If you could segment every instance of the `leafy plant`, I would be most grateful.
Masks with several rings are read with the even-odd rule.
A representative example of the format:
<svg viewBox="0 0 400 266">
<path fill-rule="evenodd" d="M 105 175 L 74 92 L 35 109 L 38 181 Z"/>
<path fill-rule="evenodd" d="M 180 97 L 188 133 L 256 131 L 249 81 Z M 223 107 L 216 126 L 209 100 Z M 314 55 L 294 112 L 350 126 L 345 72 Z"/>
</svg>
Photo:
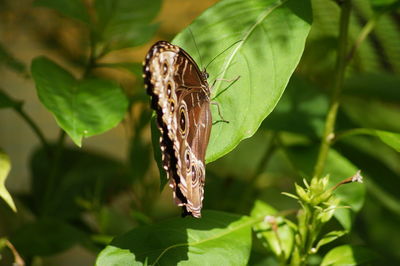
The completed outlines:
<svg viewBox="0 0 400 266">
<path fill-rule="evenodd" d="M 30 154 L 30 190 L 23 194 L 6 191 L 4 182 L 14 182 L 7 147 L 0 154 L 0 251 L 2 263 L 45 265 L 46 259 L 78 245 L 91 253 L 97 265 L 344 265 L 356 265 L 366 263 L 395 264 L 400 262 L 397 248 L 400 244 L 398 195 L 400 148 L 400 128 L 397 122 L 400 113 L 399 78 L 400 32 L 394 19 L 399 13 L 399 0 L 222 0 L 207 9 L 175 37 L 163 27 L 163 22 L 154 22 L 162 6 L 162 1 L 126 0 L 36 0 L 32 13 L 44 7 L 43 14 L 62 20 L 55 32 L 67 32 L 65 25 L 79 32 L 73 36 L 79 44 L 75 53 L 67 53 L 59 36 L 45 40 L 60 54 L 40 54 L 32 60 L 29 74 L 19 54 L 4 40 L 0 46 L 0 65 L 34 84 L 39 101 L 53 116 L 59 128 L 59 137 L 53 142 L 27 110 L 25 103 L 15 98 L 5 82 L 0 91 L 0 108 L 12 110 L 31 128 L 41 144 Z M 206 157 L 208 163 L 203 215 L 201 219 L 177 217 L 177 208 L 160 193 L 155 162 L 159 165 L 162 189 L 167 182 L 161 163 L 158 135 L 143 87 L 141 64 L 125 55 L 121 61 L 116 55 L 135 48 L 143 59 L 146 48 L 161 35 L 187 51 L 209 74 L 213 100 L 219 103 L 224 117 L 230 123 L 216 123 L 213 127 Z M 128 152 L 123 160 L 87 149 L 85 139 L 108 132 L 121 122 L 129 135 Z M 347 183 L 360 180 L 360 168 L 365 179 L 365 185 Z M 123 73 L 130 78 L 128 82 L 111 73 Z M 6 12 L 13 12 L 11 2 L 5 5 Z M 218 117 L 217 109 L 211 106 L 214 120 Z M 67 143 L 66 136 L 72 140 L 74 147 Z M 235 83 L 225 82 L 240 77 Z"/>
</svg>

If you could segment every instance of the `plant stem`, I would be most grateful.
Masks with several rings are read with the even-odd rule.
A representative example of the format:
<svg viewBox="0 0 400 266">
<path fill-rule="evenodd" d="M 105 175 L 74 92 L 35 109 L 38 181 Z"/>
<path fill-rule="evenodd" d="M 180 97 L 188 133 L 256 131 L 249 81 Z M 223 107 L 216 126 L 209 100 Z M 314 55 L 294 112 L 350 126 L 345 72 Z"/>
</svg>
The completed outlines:
<svg viewBox="0 0 400 266">
<path fill-rule="evenodd" d="M 347 60 L 347 53 L 348 33 L 351 9 L 351 0 L 344 0 L 341 6 L 339 41 L 337 59 L 335 70 L 335 82 L 333 88 L 331 99 L 331 103 L 329 108 L 327 117 L 325 123 L 324 133 L 322 138 L 318 156 L 316 164 L 314 168 L 314 177 L 320 178 L 323 172 L 325 164 L 334 134 L 334 128 L 336 120 L 338 110 L 340 103 L 340 98 L 343 85 L 345 71 Z"/>
<path fill-rule="evenodd" d="M 375 136 L 377 135 L 373 133 L 373 129 L 372 132 L 370 129 L 366 128 L 354 128 L 344 131 L 340 132 L 335 136 L 334 141 L 335 142 L 343 138 L 356 135 L 370 135 Z"/>
<path fill-rule="evenodd" d="M 10 249 L 13 254 L 14 258 L 14 262 L 13 265 L 18 266 L 24 266 L 25 264 L 24 260 L 22 258 L 12 243 L 7 239 L 6 242 L 6 246 Z"/>
<path fill-rule="evenodd" d="M 94 42 L 94 38 L 91 32 L 89 43 L 90 41 L 89 48 L 89 55 L 88 60 L 86 66 L 82 75 L 82 79 L 88 77 L 92 69 L 95 67 L 96 63 L 96 58 L 97 60 L 95 53 L 96 53 L 95 48 L 96 50 L 96 43 Z"/>
<path fill-rule="evenodd" d="M 345 63 L 348 63 L 353 57 L 355 53 L 360 46 L 361 44 L 366 38 L 369 34 L 374 28 L 379 17 L 379 15 L 376 15 L 372 17 L 362 29 L 360 33 L 349 52 L 347 58 L 346 57 L 347 62 Z"/>
<path fill-rule="evenodd" d="M 41 130 L 28 114 L 23 110 L 21 105 L 18 106 L 14 108 L 14 109 L 25 121 L 31 128 L 33 131 L 37 136 L 42 144 L 43 147 L 48 155 L 50 155 L 51 151 L 50 147 Z"/>
</svg>

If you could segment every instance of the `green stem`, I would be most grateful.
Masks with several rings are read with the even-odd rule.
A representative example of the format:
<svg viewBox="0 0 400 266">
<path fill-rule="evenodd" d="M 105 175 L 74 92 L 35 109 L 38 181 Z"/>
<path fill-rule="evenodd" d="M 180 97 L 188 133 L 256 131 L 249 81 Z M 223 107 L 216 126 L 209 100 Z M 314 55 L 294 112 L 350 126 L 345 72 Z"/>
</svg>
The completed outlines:
<svg viewBox="0 0 400 266">
<path fill-rule="evenodd" d="M 316 164 L 314 168 L 314 177 L 320 178 L 323 172 L 326 161 L 331 144 L 332 140 L 334 137 L 334 128 L 336 120 L 338 110 L 340 103 L 340 98 L 343 85 L 345 71 L 347 60 L 346 61 L 347 55 L 348 34 L 351 8 L 351 0 L 344 0 L 341 6 L 340 24 L 339 41 L 337 60 L 335 71 L 336 75 L 331 98 L 331 103 L 329 108 L 327 117 L 325 122 L 325 126 L 323 135 Z"/>
<path fill-rule="evenodd" d="M 24 266 L 25 264 L 24 260 L 22 258 L 12 243 L 7 239 L 6 238 L 6 243 L 5 241 L 6 246 L 10 249 L 13 254 L 14 258 L 14 262 L 13 265 L 18 266 Z"/>
<path fill-rule="evenodd" d="M 40 129 L 32 119 L 22 108 L 22 106 L 17 106 L 17 107 L 13 109 L 20 115 L 31 128 L 33 131 L 37 136 L 42 144 L 43 147 L 48 155 L 50 155 L 51 151 L 50 147 L 41 130 Z"/>
<path fill-rule="evenodd" d="M 370 129 L 366 128 L 353 128 L 355 129 L 350 129 L 339 133 L 336 135 L 334 140 L 335 142 L 340 139 L 351 136 L 356 135 L 369 135 L 376 136 Z"/>
<path fill-rule="evenodd" d="M 371 32 L 374 28 L 379 17 L 379 15 L 374 15 L 376 16 L 372 17 L 362 29 L 360 33 L 349 52 L 347 58 L 346 57 L 347 62 L 345 63 L 348 63 L 353 57 L 356 51 L 357 51 L 361 44 Z"/>
<path fill-rule="evenodd" d="M 96 50 L 96 44 L 93 39 L 95 39 L 94 38 L 91 33 L 89 43 L 90 41 L 89 48 L 89 54 L 88 61 L 86 65 L 85 69 L 82 75 L 82 79 L 87 78 L 90 73 L 95 66 L 96 64 L 96 57 L 95 52 L 96 54 L 95 48 Z"/>
</svg>

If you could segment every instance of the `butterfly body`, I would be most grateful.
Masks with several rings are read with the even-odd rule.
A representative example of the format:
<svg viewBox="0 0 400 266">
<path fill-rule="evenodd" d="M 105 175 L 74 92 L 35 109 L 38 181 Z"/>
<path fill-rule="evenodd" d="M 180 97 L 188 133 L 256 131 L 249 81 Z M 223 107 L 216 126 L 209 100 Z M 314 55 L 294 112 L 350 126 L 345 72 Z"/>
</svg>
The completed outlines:
<svg viewBox="0 0 400 266">
<path fill-rule="evenodd" d="M 201 218 L 202 201 L 204 196 L 205 170 L 205 156 L 211 130 L 212 122 L 210 106 L 210 89 L 207 80 L 208 74 L 200 69 L 192 58 L 181 48 L 164 41 L 159 41 L 150 48 L 144 63 L 144 79 L 147 92 L 151 97 L 151 104 L 157 115 L 157 125 L 161 133 L 160 140 L 163 167 L 167 173 L 170 186 L 173 190 L 174 198 L 177 204 L 183 207 L 183 214 Z"/>
</svg>

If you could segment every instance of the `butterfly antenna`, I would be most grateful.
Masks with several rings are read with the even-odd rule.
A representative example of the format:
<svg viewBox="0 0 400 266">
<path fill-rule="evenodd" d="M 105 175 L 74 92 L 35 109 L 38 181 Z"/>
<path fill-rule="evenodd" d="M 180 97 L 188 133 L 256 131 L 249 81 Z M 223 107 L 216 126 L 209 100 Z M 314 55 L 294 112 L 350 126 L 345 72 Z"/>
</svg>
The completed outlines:
<svg viewBox="0 0 400 266">
<path fill-rule="evenodd" d="M 242 41 L 243 40 L 238 40 L 240 41 L 237 41 L 232 44 L 224 50 L 218 54 L 209 62 L 205 68 L 206 70 L 210 64 L 217 58 L 231 48 L 238 43 Z"/>
<path fill-rule="evenodd" d="M 191 29 L 189 28 L 191 27 L 188 28 L 191 35 L 197 51 L 199 57 L 200 63 L 201 68 L 203 66 L 202 61 L 201 55 L 198 48 L 197 44 L 195 40 L 194 35 Z"/>
</svg>

